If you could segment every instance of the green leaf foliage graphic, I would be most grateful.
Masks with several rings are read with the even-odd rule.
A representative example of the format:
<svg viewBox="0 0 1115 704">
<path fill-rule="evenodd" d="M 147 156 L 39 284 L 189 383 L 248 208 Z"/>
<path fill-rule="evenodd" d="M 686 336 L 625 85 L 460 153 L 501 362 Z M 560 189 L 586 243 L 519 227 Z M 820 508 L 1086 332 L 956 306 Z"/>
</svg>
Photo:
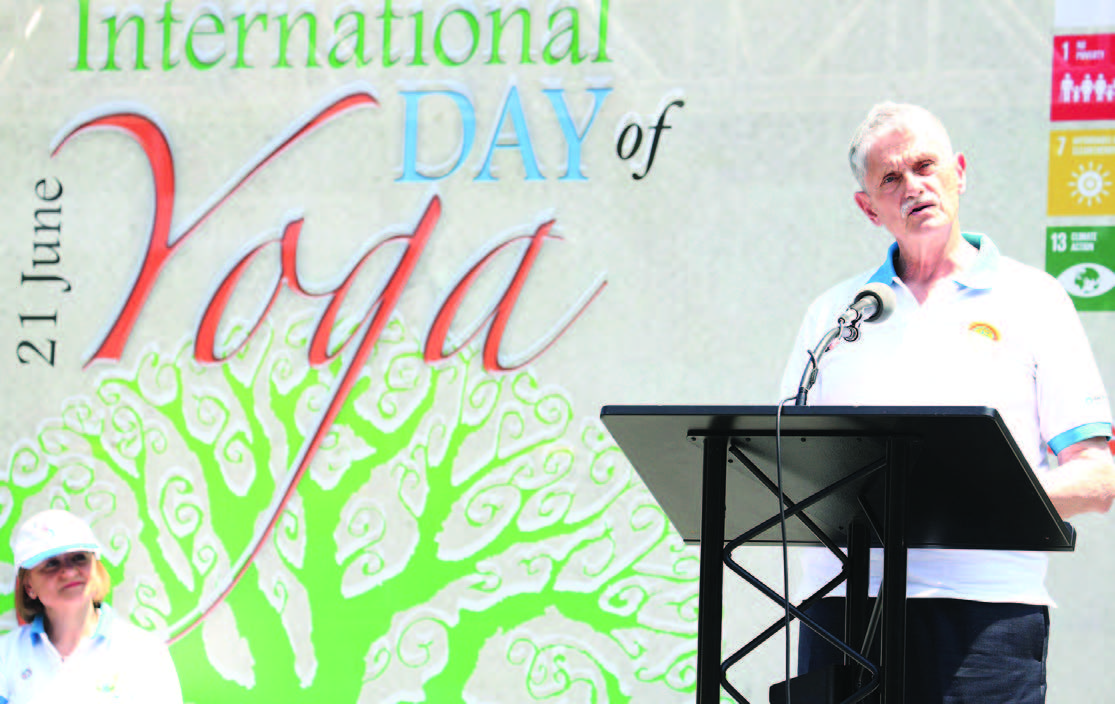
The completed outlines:
<svg viewBox="0 0 1115 704">
<path fill-rule="evenodd" d="M 596 419 L 576 418 L 567 394 L 524 371 L 495 376 L 484 370 L 477 350 L 468 347 L 438 367 L 424 363 L 420 345 L 398 317 L 386 329 L 307 472 L 281 507 L 294 467 L 343 371 L 342 360 L 314 369 L 305 362 L 312 320 L 300 316 L 283 329 L 265 323 L 226 364 L 200 367 L 186 344 L 173 355 L 147 348 L 133 369 L 103 372 L 92 395 L 69 399 L 59 414 L 13 448 L 0 486 L 0 540 L 6 545 L 21 519 L 48 506 L 66 507 L 90 521 L 106 546 L 104 558 L 115 586 L 110 600 L 137 625 L 179 638 L 171 644 L 187 701 L 204 702 L 466 702 L 683 702 L 695 691 L 697 555 L 684 547 L 665 516 Z M 13 624 L 10 594 L 0 597 L 0 606 Z M 263 527 L 274 516 L 276 529 L 260 544 Z M 250 565 L 229 591 L 230 582 L 244 563 Z M 2 568 L 11 584 L 10 554 Z"/>
</svg>

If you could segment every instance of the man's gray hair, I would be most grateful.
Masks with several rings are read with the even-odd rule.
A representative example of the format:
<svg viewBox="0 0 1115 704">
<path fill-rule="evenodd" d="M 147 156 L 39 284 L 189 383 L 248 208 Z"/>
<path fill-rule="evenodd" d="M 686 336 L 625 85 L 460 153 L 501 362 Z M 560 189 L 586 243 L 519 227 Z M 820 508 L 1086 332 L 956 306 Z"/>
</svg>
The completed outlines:
<svg viewBox="0 0 1115 704">
<path fill-rule="evenodd" d="M 890 102 L 883 102 L 873 106 L 853 137 L 849 150 L 849 161 L 854 175 L 861 189 L 865 189 L 866 167 L 867 155 L 877 138 L 889 131 L 902 127 L 927 126 L 938 132 L 951 155 L 952 147 L 946 130 L 940 120 L 925 108 L 911 104 L 901 104 Z"/>
</svg>

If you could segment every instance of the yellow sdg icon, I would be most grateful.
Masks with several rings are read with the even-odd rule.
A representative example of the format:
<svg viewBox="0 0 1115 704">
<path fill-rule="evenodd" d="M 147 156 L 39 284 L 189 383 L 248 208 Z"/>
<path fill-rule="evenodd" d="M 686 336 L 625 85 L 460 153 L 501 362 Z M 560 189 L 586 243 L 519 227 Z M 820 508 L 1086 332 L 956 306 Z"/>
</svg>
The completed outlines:
<svg viewBox="0 0 1115 704">
<path fill-rule="evenodd" d="M 1073 215 L 1115 215 L 1115 199 L 1110 196 L 1115 183 L 1111 174 L 1115 171 L 1115 130 L 1071 130 L 1051 132 L 1048 189 L 1048 216 Z"/>
<path fill-rule="evenodd" d="M 1090 207 L 1102 200 L 1109 193 L 1106 187 L 1110 185 L 1110 172 L 1105 170 L 1090 161 L 1086 167 L 1082 166 L 1073 172 L 1073 178 L 1069 180 L 1069 185 L 1078 204 L 1082 203 Z"/>
</svg>

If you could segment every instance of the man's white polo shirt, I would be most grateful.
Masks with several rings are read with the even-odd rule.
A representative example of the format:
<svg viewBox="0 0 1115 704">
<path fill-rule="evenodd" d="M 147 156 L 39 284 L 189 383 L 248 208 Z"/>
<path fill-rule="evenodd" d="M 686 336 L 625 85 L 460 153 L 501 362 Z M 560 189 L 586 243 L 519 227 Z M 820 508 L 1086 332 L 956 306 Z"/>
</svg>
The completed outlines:
<svg viewBox="0 0 1115 704">
<path fill-rule="evenodd" d="M 137 704 L 181 704 L 182 700 L 177 674 L 165 644 L 155 636 L 118 619 L 111 608 L 106 604 L 101 606 L 95 634 L 82 642 L 74 653 L 63 660 L 45 633 L 42 618 L 0 637 L 0 704 L 32 704 L 60 702 L 80 702 L 84 704 L 107 702 L 129 702 Z"/>
<path fill-rule="evenodd" d="M 964 238 L 979 250 L 974 264 L 954 277 L 951 288 L 940 287 L 921 306 L 896 274 L 897 243 L 892 245 L 884 265 L 833 287 L 810 305 L 782 380 L 782 397 L 794 396 L 809 353 L 863 285 L 873 280 L 893 286 L 897 300 L 895 312 L 883 323 L 861 325 L 861 337 L 853 343 L 838 341 L 822 358 L 818 379 L 808 398 L 809 405 L 931 405 L 992 407 L 999 411 L 1025 457 L 1038 476 L 1049 470 L 1046 443 L 1055 453 L 1080 440 L 1111 435 L 1111 409 L 1082 325 L 1068 296 L 1057 281 L 1045 273 L 1001 255 L 988 237 L 965 233 Z M 1044 583 L 1048 557 L 1037 552 L 914 549 L 909 551 L 907 596 L 1051 605 Z M 839 572 L 839 562 L 824 549 L 803 550 L 803 581 L 794 591 L 801 597 L 811 594 Z M 877 593 L 881 570 L 881 550 L 872 550 L 871 593 Z M 1010 511 L 1010 506 L 990 505 L 988 511 Z"/>
</svg>

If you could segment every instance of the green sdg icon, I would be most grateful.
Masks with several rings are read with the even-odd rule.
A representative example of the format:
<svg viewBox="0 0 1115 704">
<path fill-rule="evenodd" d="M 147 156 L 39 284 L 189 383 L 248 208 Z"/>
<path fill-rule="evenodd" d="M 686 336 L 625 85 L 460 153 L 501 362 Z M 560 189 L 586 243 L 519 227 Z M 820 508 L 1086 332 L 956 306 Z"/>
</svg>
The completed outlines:
<svg viewBox="0 0 1115 704">
<path fill-rule="evenodd" d="M 1091 263 L 1083 263 L 1072 266 L 1066 270 L 1057 278 L 1071 295 L 1076 297 L 1089 298 L 1096 297 L 1108 292 L 1115 286 L 1115 273 L 1103 265 Z"/>
<path fill-rule="evenodd" d="M 1085 311 L 1115 311 L 1115 227 L 1047 227 L 1046 271 L 1055 277 L 1069 294 L 1078 310 Z"/>
</svg>

